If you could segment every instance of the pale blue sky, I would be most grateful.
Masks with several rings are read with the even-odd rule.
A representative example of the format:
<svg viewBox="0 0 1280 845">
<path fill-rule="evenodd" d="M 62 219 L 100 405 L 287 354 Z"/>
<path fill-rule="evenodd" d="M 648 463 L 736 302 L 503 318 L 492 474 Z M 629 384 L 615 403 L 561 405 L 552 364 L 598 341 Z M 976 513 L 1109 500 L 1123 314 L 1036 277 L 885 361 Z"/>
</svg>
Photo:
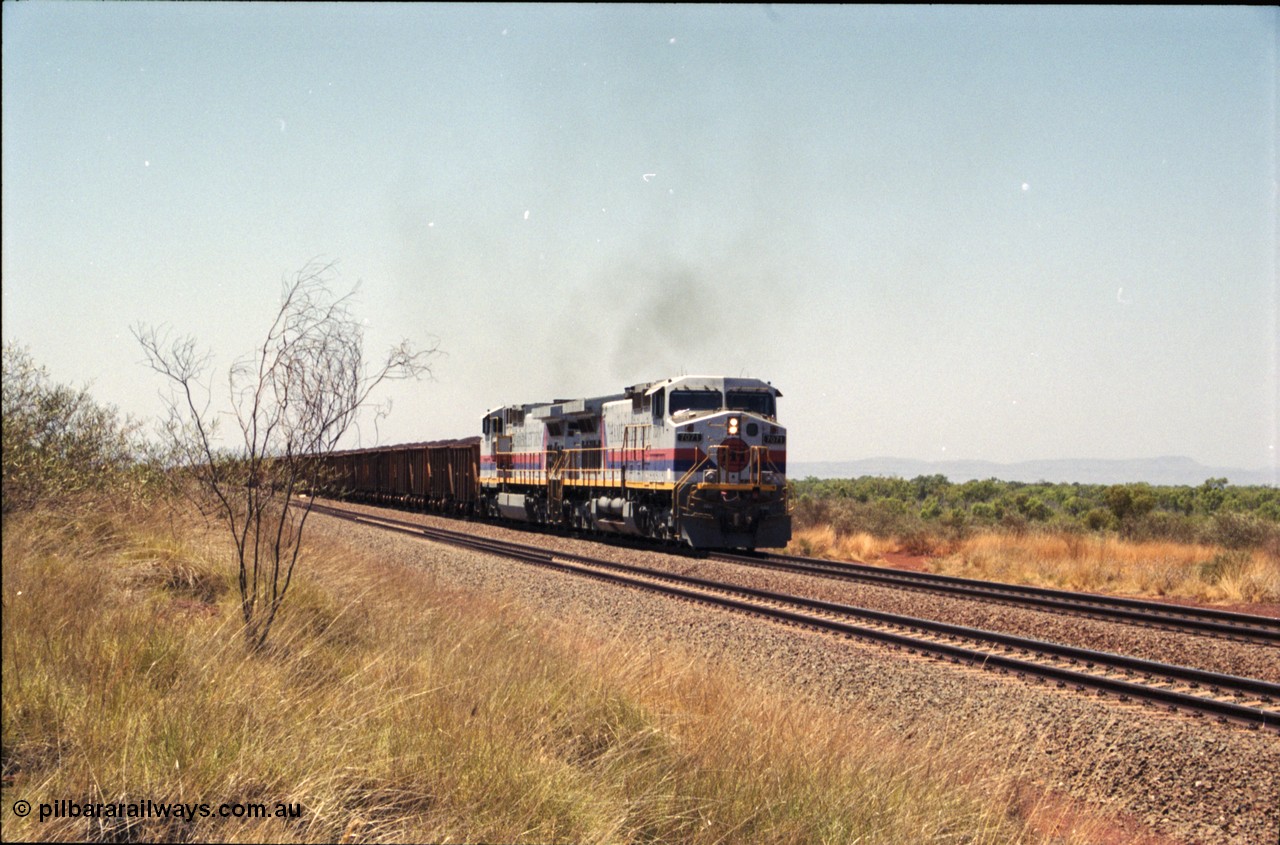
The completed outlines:
<svg viewBox="0 0 1280 845">
<path fill-rule="evenodd" d="M 680 372 L 758 375 L 781 387 L 793 461 L 892 456 L 928 459 L 1118 458 L 1181 454 L 1213 466 L 1274 467 L 1277 435 L 1276 149 L 1277 11 L 1263 8 L 883 8 L 4 3 L 3 10 L 3 338 L 24 343 L 52 374 L 142 417 L 159 413 L 158 380 L 144 368 L 128 327 L 140 320 L 194 334 L 226 364 L 251 348 L 268 322 L 283 278 L 317 255 L 338 261 L 344 286 L 362 282 L 357 311 L 368 319 L 371 351 L 405 335 L 443 345 L 434 381 L 396 387 L 382 443 L 469 435 L 490 405 L 615 392 L 624 385 Z"/>
</svg>

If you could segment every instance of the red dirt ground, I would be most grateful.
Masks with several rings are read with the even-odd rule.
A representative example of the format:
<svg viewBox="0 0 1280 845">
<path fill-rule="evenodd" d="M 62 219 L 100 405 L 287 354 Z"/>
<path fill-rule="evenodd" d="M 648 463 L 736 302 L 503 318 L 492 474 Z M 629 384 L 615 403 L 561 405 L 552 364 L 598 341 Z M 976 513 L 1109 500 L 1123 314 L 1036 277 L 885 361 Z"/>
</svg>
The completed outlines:
<svg viewBox="0 0 1280 845">
<path fill-rule="evenodd" d="M 883 556 L 885 562 L 894 568 L 919 572 L 927 572 L 931 571 L 927 563 L 932 559 L 927 556 L 915 555 L 898 552 L 886 552 Z"/>
<path fill-rule="evenodd" d="M 1160 835 L 1148 829 L 1141 821 L 1123 813 L 1107 815 L 1087 806 L 1082 802 L 1057 792 L 1027 788 L 1020 797 L 1023 811 L 1032 827 L 1040 833 L 1049 837 L 1062 836 L 1082 821 L 1092 829 L 1095 845 L 1178 845 L 1179 840 Z"/>
</svg>

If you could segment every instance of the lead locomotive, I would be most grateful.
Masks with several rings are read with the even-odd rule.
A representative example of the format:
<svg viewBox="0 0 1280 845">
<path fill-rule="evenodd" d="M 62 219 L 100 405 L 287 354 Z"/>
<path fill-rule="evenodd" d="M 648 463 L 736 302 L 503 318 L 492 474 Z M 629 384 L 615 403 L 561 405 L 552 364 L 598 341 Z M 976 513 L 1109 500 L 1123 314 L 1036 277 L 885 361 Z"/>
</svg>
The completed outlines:
<svg viewBox="0 0 1280 845">
<path fill-rule="evenodd" d="M 495 408 L 483 416 L 477 509 L 481 514 L 540 524 L 680 541 L 697 548 L 784 547 L 792 536 L 785 477 L 786 431 L 777 421 L 777 389 L 758 379 L 703 376 L 683 376 L 631 386 L 617 395 Z"/>
</svg>

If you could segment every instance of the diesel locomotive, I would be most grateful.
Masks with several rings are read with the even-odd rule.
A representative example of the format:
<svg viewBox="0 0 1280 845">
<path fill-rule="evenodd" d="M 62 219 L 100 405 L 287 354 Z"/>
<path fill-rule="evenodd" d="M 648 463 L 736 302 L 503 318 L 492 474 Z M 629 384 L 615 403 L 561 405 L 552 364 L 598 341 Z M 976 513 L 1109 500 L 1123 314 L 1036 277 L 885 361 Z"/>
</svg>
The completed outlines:
<svg viewBox="0 0 1280 845">
<path fill-rule="evenodd" d="M 786 546 L 792 533 L 786 481 L 786 431 L 777 418 L 778 389 L 759 379 L 712 376 L 681 376 L 626 387 L 621 394 L 498 407 L 483 415 L 480 440 L 438 442 L 341 452 L 325 457 L 326 492 L 332 495 L 544 525 L 585 532 L 602 532 L 680 542 L 696 548 L 765 548 Z"/>
</svg>

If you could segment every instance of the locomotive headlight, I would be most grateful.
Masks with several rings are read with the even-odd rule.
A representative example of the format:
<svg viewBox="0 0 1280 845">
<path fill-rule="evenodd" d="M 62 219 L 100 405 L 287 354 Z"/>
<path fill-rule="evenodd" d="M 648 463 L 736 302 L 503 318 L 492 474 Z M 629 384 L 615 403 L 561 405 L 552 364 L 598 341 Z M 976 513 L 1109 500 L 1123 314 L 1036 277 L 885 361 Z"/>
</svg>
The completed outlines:
<svg viewBox="0 0 1280 845">
<path fill-rule="evenodd" d="M 735 416 L 728 419 L 728 434 L 731 436 L 737 436 L 739 429 L 739 418 Z"/>
</svg>

